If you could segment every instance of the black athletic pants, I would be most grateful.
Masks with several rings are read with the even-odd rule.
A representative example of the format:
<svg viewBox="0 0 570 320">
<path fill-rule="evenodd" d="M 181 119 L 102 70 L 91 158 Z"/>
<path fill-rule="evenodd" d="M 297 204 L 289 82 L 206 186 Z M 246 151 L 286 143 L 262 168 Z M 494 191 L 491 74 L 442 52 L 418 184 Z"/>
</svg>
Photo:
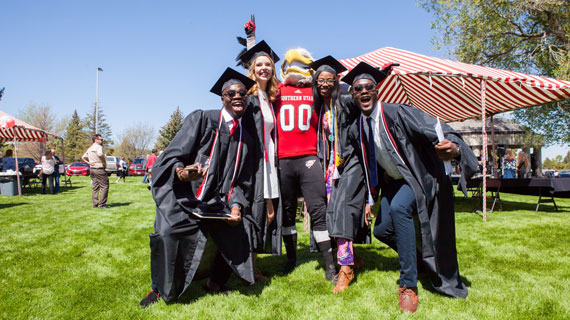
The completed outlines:
<svg viewBox="0 0 570 320">
<path fill-rule="evenodd" d="M 304 156 L 300 157 L 279 159 L 279 176 L 281 196 L 284 210 L 283 227 L 290 227 L 295 225 L 295 219 L 297 207 L 297 199 L 300 192 L 306 203 L 311 219 L 311 229 L 315 231 L 326 231 L 326 193 L 324 177 L 320 161 L 317 156 Z"/>
</svg>

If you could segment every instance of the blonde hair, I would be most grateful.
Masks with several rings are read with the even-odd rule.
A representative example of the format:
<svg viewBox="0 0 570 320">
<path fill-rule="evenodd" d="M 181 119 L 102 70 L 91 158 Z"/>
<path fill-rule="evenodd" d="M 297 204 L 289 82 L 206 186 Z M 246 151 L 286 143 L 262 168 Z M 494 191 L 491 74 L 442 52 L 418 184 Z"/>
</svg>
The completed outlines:
<svg viewBox="0 0 570 320">
<path fill-rule="evenodd" d="M 524 164 L 527 168 L 529 165 L 529 161 L 524 151 L 520 151 L 518 154 L 517 159 L 517 164 L 519 164 L 520 166 L 521 161 L 524 161 Z"/>
<path fill-rule="evenodd" d="M 266 92 L 271 102 L 274 102 L 276 97 L 279 83 L 276 77 L 275 65 L 273 60 L 270 57 L 264 56 L 268 58 L 271 64 L 272 74 L 271 80 L 267 82 Z M 248 77 L 256 82 L 249 90 L 248 93 L 258 97 L 259 86 L 257 82 L 257 78 L 255 74 L 255 61 L 260 57 L 258 57 L 250 64 L 249 70 Z"/>
<path fill-rule="evenodd" d="M 511 161 L 515 159 L 515 156 L 512 150 L 513 149 L 508 148 L 507 150 L 506 148 L 506 154 L 505 158 L 509 161 Z"/>
</svg>

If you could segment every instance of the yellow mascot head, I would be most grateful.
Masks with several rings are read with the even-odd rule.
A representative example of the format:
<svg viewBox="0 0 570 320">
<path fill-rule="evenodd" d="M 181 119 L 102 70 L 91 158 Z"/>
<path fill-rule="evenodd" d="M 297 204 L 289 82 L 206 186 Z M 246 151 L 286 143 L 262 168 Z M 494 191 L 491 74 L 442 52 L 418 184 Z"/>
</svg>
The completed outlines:
<svg viewBox="0 0 570 320">
<path fill-rule="evenodd" d="M 281 74 L 284 84 L 300 87 L 310 86 L 312 78 L 313 71 L 309 66 L 314 60 L 311 54 L 305 48 L 298 48 L 296 49 L 291 49 L 286 52 L 284 60 L 281 66 Z"/>
</svg>

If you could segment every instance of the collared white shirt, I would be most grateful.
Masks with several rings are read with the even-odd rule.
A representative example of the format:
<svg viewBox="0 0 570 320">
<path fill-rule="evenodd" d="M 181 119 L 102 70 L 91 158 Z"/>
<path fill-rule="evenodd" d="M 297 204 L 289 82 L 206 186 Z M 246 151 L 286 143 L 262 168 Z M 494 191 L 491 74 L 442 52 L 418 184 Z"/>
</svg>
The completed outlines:
<svg viewBox="0 0 570 320">
<path fill-rule="evenodd" d="M 367 118 L 371 118 L 371 121 L 373 129 L 376 159 L 378 163 L 386 172 L 389 176 L 396 180 L 403 178 L 403 177 L 392 160 L 390 155 L 386 147 L 382 144 L 381 134 L 387 134 L 383 132 L 385 127 L 380 123 L 383 121 L 381 112 L 380 111 L 379 103 L 378 101 L 373 111 L 369 117 L 362 115 L 363 119 L 363 125 L 367 127 Z"/>
<path fill-rule="evenodd" d="M 233 121 L 234 119 L 230 113 L 224 108 L 222 108 L 222 115 L 225 123 L 227 124 L 230 131 L 233 127 Z M 241 117 L 237 119 L 239 123 L 240 127 L 241 125 Z"/>
</svg>

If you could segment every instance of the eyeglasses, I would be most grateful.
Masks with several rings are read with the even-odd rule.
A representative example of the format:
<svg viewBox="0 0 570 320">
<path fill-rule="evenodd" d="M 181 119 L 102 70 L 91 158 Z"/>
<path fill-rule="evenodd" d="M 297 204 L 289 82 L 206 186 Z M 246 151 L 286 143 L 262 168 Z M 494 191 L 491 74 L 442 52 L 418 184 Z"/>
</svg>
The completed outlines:
<svg viewBox="0 0 570 320">
<path fill-rule="evenodd" d="M 354 92 L 359 92 L 365 89 L 368 91 L 370 91 L 374 89 L 375 85 L 371 83 L 366 83 L 368 84 L 361 85 L 357 85 L 353 87 Z"/>
<path fill-rule="evenodd" d="M 317 82 L 320 86 L 321 85 L 325 84 L 332 85 L 335 83 L 335 79 L 318 79 Z"/>
<path fill-rule="evenodd" d="M 228 90 L 228 92 L 223 95 L 230 97 L 228 98 L 232 98 L 237 94 L 238 94 L 242 97 L 245 97 L 247 93 L 245 90 L 241 90 L 237 91 L 233 90 Z"/>
</svg>

